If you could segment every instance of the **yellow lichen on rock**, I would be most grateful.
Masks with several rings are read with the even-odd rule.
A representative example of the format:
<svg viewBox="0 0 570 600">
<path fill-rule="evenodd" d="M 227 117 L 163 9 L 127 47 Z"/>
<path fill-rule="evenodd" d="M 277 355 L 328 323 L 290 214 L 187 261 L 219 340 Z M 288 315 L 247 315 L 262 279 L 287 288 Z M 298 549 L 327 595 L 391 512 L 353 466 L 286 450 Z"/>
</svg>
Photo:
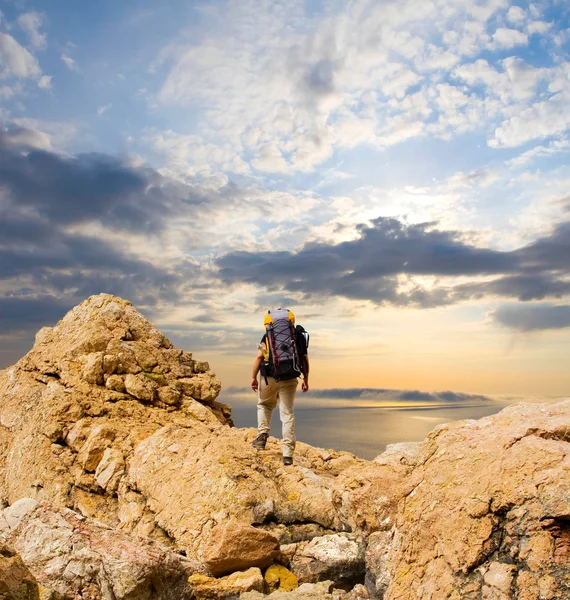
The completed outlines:
<svg viewBox="0 0 570 600">
<path fill-rule="evenodd" d="M 297 588 L 299 584 L 296 576 L 284 566 L 275 564 L 268 568 L 264 575 L 264 579 L 270 591 L 280 590 L 283 591 L 291 591 Z"/>
</svg>

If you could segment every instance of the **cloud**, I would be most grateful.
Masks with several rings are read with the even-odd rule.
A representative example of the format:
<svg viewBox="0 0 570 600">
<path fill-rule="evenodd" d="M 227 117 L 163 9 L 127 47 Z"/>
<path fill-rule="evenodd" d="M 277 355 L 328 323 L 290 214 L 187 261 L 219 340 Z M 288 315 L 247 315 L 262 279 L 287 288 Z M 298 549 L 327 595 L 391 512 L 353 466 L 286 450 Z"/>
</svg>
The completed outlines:
<svg viewBox="0 0 570 600">
<path fill-rule="evenodd" d="M 23 14 L 18 17 L 17 22 L 20 27 L 28 36 L 31 45 L 34 49 L 43 50 L 47 47 L 47 39 L 46 35 L 39 32 L 40 27 L 44 24 L 45 19 L 42 14 L 34 11 Z"/>
<path fill-rule="evenodd" d="M 48 140 L 37 132 L 20 128 L 13 131 L 0 132 L 0 186 L 6 202 L 13 207 L 32 209 L 35 214 L 63 224 L 76 224 L 96 221 L 111 229 L 144 232 L 160 231 L 166 217 L 182 203 L 202 202 L 197 198 L 184 198 L 176 195 L 177 187 L 166 180 L 151 169 L 133 168 L 109 156 L 97 154 L 85 154 L 74 157 L 68 157 L 49 152 Z M 16 144 L 29 144 L 28 152 L 22 153 L 15 148 Z"/>
<path fill-rule="evenodd" d="M 519 24 L 525 22 L 527 18 L 527 14 L 521 7 L 517 6 L 511 6 L 507 12 L 506 18 L 513 24 Z"/>
<path fill-rule="evenodd" d="M 271 292 L 302 293 L 306 299 L 321 300 L 331 297 L 342 297 L 354 300 L 368 300 L 378 305 L 413 306 L 426 308 L 488 297 L 518 298 L 524 301 L 570 295 L 570 222 L 559 223 L 552 232 L 527 245 L 508 252 L 475 246 L 465 241 L 458 232 L 438 230 L 435 223 L 408 225 L 392 218 L 376 218 L 368 225 L 359 225 L 357 238 L 339 243 L 312 242 L 306 244 L 296 252 L 231 252 L 217 259 L 218 276 L 224 284 L 235 285 L 246 284 L 258 286 Z M 475 280 L 469 283 L 453 282 L 463 276 Z"/>
<path fill-rule="evenodd" d="M 517 260 L 513 254 L 473 246 L 463 242 L 456 232 L 439 231 L 431 224 L 406 225 L 393 218 L 377 218 L 369 225 L 359 225 L 357 239 L 336 244 L 308 243 L 297 252 L 232 252 L 218 259 L 219 277 L 227 284 L 245 283 L 263 286 L 271 290 L 282 289 L 291 292 L 301 292 L 314 298 L 337 296 L 383 304 L 433 306 L 450 302 L 446 290 L 427 290 L 417 284 L 402 292 L 398 276 L 452 276 L 496 274 L 517 270 Z"/>
<path fill-rule="evenodd" d="M 19 78 L 31 78 L 35 79 L 41 77 L 41 70 L 34 56 L 11 36 L 0 32 L 0 78 L 14 77 Z"/>
<path fill-rule="evenodd" d="M 38 87 L 42 89 L 50 89 L 51 87 L 51 82 L 52 76 L 50 76 L 44 75 L 39 78 L 38 83 Z"/>
<path fill-rule="evenodd" d="M 68 55 L 64 53 L 60 56 L 61 59 L 64 63 L 71 71 L 75 71 L 77 72 L 80 70 L 78 65 L 76 61 Z"/>
<path fill-rule="evenodd" d="M 493 321 L 502 326 L 524 332 L 569 328 L 570 326 L 570 306 L 566 305 L 538 304 L 533 305 L 508 305 L 500 307 L 491 312 L 490 315 Z"/>
<path fill-rule="evenodd" d="M 524 33 L 516 29 L 500 28 L 493 34 L 493 46 L 497 49 L 509 49 L 519 45 L 528 45 L 528 36 Z"/>
<path fill-rule="evenodd" d="M 109 104 L 101 106 L 97 109 L 97 115 L 100 116 L 101 116 L 112 107 L 112 104 Z"/>
</svg>

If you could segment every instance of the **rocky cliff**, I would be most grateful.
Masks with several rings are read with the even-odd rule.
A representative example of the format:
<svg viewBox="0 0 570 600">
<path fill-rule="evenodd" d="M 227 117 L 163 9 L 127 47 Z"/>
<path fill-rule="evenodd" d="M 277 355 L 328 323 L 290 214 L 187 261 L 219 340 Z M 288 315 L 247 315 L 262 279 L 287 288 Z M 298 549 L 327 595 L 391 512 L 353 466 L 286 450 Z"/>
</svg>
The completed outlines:
<svg viewBox="0 0 570 600">
<path fill-rule="evenodd" d="M 230 407 L 216 401 L 221 385 L 206 363 L 176 348 L 127 301 L 108 295 L 93 296 L 67 314 L 56 326 L 38 331 L 35 346 L 18 364 L 0 373 L 0 533 L 14 573 L 22 574 L 21 590 L 35 578 L 42 598 L 124 599 L 261 598 L 271 591 L 273 598 L 383 598 L 387 600 L 465 598 L 511 599 L 570 598 L 570 509 L 569 478 L 570 402 L 549 406 L 517 405 L 484 420 L 462 422 L 439 427 L 422 444 L 396 445 L 373 461 L 363 461 L 350 454 L 299 444 L 294 466 L 283 467 L 277 440 L 270 439 L 266 452 L 255 452 L 250 446 L 255 430 L 233 428 Z"/>
</svg>

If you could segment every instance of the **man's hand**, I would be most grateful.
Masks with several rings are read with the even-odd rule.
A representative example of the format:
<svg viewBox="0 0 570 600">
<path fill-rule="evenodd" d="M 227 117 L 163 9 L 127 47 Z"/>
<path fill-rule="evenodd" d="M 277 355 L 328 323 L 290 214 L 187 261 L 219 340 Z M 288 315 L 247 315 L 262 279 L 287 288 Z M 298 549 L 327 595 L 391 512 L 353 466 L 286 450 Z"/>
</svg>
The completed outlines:
<svg viewBox="0 0 570 600">
<path fill-rule="evenodd" d="M 302 383 L 302 392 L 307 392 L 309 389 L 309 384 L 307 380 L 303 380 Z"/>
<path fill-rule="evenodd" d="M 251 387 L 253 391 L 257 392 L 258 390 L 258 382 L 257 378 L 253 378 L 251 382 Z"/>
</svg>

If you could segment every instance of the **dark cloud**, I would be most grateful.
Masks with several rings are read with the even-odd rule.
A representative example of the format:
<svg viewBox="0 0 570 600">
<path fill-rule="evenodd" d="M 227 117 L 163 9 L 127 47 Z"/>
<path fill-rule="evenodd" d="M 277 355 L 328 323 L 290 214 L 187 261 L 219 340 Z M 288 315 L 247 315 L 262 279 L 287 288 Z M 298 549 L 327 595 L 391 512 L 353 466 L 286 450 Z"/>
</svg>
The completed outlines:
<svg viewBox="0 0 570 600">
<path fill-rule="evenodd" d="M 90 154 L 68 157 L 30 146 L 35 136 L 0 131 L 0 281 L 5 291 L 0 299 L 6 306 L 5 318 L 1 323 L 3 333 L 21 333 L 28 336 L 40 325 L 62 316 L 66 311 L 89 295 L 105 292 L 123 296 L 148 312 L 158 305 L 179 300 L 182 290 L 196 280 L 199 268 L 181 259 L 174 264 L 161 264 L 144 259 L 129 250 L 131 239 L 158 238 L 166 226 L 166 218 L 211 202 L 208 193 L 167 180 L 151 169 L 132 167 L 120 160 L 109 156 Z M 121 231 L 123 236 L 109 241 L 108 230 Z"/>
<path fill-rule="evenodd" d="M 295 292 L 312 299 L 339 296 L 356 300 L 369 300 L 377 304 L 410 305 L 426 308 L 493 296 L 516 298 L 525 301 L 556 297 L 560 298 L 570 294 L 570 223 L 560 223 L 552 233 L 524 247 L 508 252 L 478 247 L 465 241 L 458 232 L 438 230 L 435 223 L 408 225 L 392 218 L 380 218 L 358 228 L 359 235 L 357 239 L 337 244 L 310 243 L 296 252 L 234 252 L 221 257 L 217 262 L 219 278 L 227 284 L 246 283 L 262 286 L 273 296 Z M 414 276 L 449 277 L 475 277 L 488 279 L 453 286 L 439 282 L 428 289 L 413 283 Z M 409 276 L 408 283 L 402 290 L 400 276 Z"/>
<path fill-rule="evenodd" d="M 500 325 L 520 331 L 525 332 L 553 329 L 560 329 L 570 327 L 570 306 L 566 305 L 537 304 L 533 305 L 522 305 L 502 306 L 492 312 L 492 319 Z"/>
<path fill-rule="evenodd" d="M 465 276 L 502 274 L 517 271 L 519 260 L 516 254 L 477 247 L 463 242 L 457 232 L 439 231 L 431 224 L 407 225 L 392 218 L 377 218 L 369 225 L 359 226 L 360 238 L 338 244 L 310 243 L 297 252 L 236 252 L 227 254 L 218 260 L 219 276 L 226 283 L 246 282 L 264 286 L 270 291 L 299 292 L 312 296 L 343 296 L 347 298 L 400 305 L 414 304 L 426 307 L 445 304 L 451 301 L 445 288 L 429 292 L 416 285 L 402 294 L 399 290 L 398 275 Z"/>
<path fill-rule="evenodd" d="M 66 312 L 72 308 L 74 304 L 51 295 L 33 296 L 16 295 L 0 297 L 0 330 L 2 334 L 19 333 L 23 328 L 28 331 L 31 327 L 34 331 L 44 326 L 54 324 L 64 316 Z"/>
</svg>

